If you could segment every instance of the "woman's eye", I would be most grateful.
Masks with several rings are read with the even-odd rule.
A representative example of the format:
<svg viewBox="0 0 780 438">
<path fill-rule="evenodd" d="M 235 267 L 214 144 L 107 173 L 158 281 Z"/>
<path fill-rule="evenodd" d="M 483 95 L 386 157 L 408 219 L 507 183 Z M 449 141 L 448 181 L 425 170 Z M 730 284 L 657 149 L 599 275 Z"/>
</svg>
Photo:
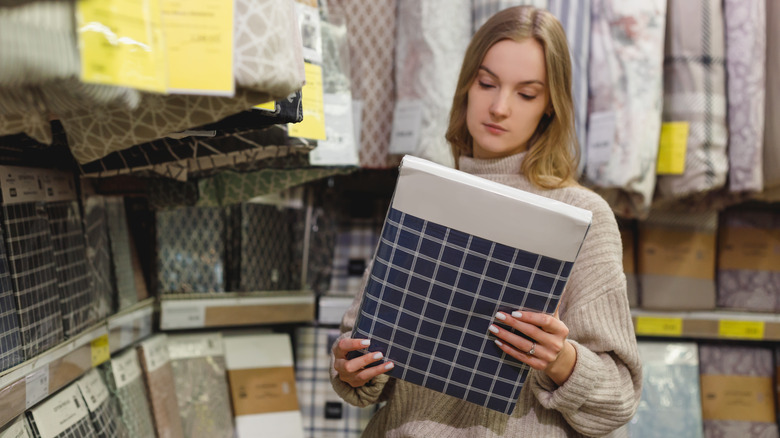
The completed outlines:
<svg viewBox="0 0 780 438">
<path fill-rule="evenodd" d="M 529 101 L 535 99 L 536 97 L 535 95 L 531 95 L 522 93 L 520 93 L 520 96 L 524 99 Z"/>
<path fill-rule="evenodd" d="M 494 88 L 495 86 L 491 84 L 482 81 L 478 81 L 479 86 L 484 89 Z"/>
</svg>

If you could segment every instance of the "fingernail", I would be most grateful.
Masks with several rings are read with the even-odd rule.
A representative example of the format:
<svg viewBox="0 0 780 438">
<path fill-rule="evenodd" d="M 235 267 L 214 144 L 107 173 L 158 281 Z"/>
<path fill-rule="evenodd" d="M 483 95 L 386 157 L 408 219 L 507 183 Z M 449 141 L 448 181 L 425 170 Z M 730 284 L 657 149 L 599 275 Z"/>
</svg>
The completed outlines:
<svg viewBox="0 0 780 438">
<path fill-rule="evenodd" d="M 394 366 L 395 365 L 391 362 L 387 362 L 389 363 L 385 364 L 384 368 L 387 370 L 392 369 Z"/>
<path fill-rule="evenodd" d="M 522 317 L 522 313 L 518 311 L 513 311 L 511 315 L 515 318 L 519 318 L 518 319 Z"/>
<path fill-rule="evenodd" d="M 502 313 L 498 312 L 500 313 L 496 313 L 495 317 L 500 320 L 504 320 L 506 319 L 506 315 Z"/>
<path fill-rule="evenodd" d="M 498 333 L 499 331 L 499 330 L 496 326 L 491 324 L 488 329 L 493 333 Z"/>
<path fill-rule="evenodd" d="M 376 352 L 378 353 L 374 354 L 373 359 L 377 360 L 382 358 L 382 356 L 383 356 L 381 352 Z"/>
<path fill-rule="evenodd" d="M 496 344 L 497 345 L 500 347 L 503 345 L 499 340 L 494 340 L 494 341 Z"/>
<path fill-rule="evenodd" d="M 361 345 L 365 346 L 369 346 L 370 344 L 370 340 L 362 340 L 361 343 Z"/>
</svg>

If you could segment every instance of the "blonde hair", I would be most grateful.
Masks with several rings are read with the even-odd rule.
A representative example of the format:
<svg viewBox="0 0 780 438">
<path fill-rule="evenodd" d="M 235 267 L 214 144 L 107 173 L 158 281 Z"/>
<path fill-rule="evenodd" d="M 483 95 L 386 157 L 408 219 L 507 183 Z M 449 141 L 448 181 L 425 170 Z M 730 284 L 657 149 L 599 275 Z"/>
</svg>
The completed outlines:
<svg viewBox="0 0 780 438">
<path fill-rule="evenodd" d="M 527 153 L 522 165 L 522 171 L 535 186 L 542 188 L 557 188 L 576 184 L 576 172 L 579 154 L 574 125 L 574 113 L 571 89 L 572 80 L 570 55 L 565 33 L 559 21 L 548 11 L 530 6 L 520 6 L 503 10 L 491 17 L 474 35 L 465 54 L 451 108 L 448 128 L 445 136 L 451 146 L 456 165 L 461 155 L 471 156 L 473 152 L 473 139 L 468 130 L 466 119 L 469 90 L 478 73 L 479 68 L 488 50 L 497 42 L 508 39 L 519 42 L 531 37 L 540 43 L 544 51 L 547 80 L 552 110 L 551 115 L 544 115 L 528 143 Z"/>
</svg>

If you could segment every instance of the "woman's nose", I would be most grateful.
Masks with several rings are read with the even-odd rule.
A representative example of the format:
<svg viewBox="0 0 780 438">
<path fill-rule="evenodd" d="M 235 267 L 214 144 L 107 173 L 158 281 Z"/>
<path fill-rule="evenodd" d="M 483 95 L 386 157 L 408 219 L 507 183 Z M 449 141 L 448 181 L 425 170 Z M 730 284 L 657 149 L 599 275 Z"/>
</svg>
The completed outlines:
<svg viewBox="0 0 780 438">
<path fill-rule="evenodd" d="M 491 104 L 490 111 L 493 116 L 498 117 L 505 117 L 509 116 L 510 112 L 510 108 L 508 100 L 508 96 L 505 95 L 505 93 L 497 93 L 494 99 Z"/>
</svg>

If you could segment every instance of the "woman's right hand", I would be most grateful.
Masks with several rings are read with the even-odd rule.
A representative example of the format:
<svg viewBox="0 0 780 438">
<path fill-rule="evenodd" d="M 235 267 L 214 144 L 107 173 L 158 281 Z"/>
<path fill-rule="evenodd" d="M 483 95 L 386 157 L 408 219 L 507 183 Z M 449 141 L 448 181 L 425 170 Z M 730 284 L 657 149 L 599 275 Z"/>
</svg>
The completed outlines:
<svg viewBox="0 0 780 438">
<path fill-rule="evenodd" d="M 347 357 L 347 353 L 353 351 L 363 349 L 370 345 L 370 341 L 366 339 L 358 339 L 344 338 L 335 344 L 332 349 L 334 357 L 334 367 L 337 372 L 340 379 L 346 383 L 353 387 L 360 387 L 364 385 L 373 378 L 390 370 L 394 366 L 392 362 L 388 362 L 383 365 L 367 367 L 371 364 L 383 358 L 382 352 L 369 353 L 350 360 Z"/>
</svg>

